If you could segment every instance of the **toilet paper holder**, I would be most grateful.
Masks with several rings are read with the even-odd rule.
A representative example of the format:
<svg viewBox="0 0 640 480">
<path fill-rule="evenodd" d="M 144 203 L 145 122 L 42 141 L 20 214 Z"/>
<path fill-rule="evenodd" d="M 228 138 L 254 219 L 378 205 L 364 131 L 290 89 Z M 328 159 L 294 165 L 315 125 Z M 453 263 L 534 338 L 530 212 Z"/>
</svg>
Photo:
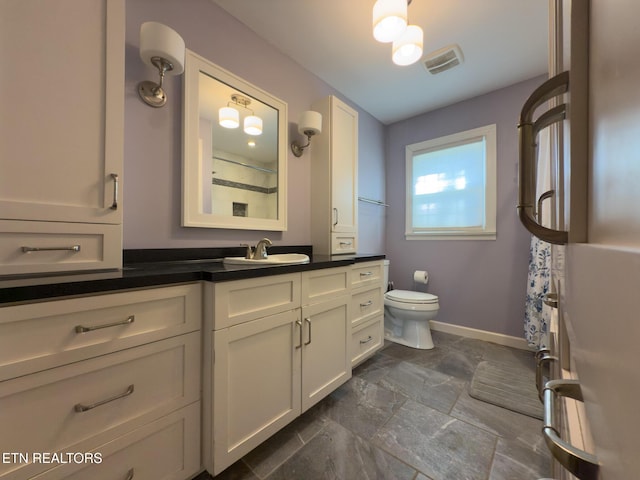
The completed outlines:
<svg viewBox="0 0 640 480">
<path fill-rule="evenodd" d="M 426 284 L 427 284 L 429 279 L 429 275 L 427 271 L 423 270 L 415 270 L 413 274 L 413 279 L 415 283 Z"/>
</svg>

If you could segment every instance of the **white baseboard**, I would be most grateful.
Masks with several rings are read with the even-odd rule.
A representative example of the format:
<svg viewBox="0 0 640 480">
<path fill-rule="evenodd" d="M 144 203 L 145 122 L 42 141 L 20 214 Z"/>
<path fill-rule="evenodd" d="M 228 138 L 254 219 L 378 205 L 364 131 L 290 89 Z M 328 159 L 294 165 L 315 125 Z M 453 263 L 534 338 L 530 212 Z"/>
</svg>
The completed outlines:
<svg viewBox="0 0 640 480">
<path fill-rule="evenodd" d="M 461 336 L 471 338 L 477 339 L 524 350 L 531 350 L 527 342 L 524 338 L 515 337 L 497 333 L 457 325 L 431 320 L 430 322 L 430 326 L 432 330 Z"/>
</svg>

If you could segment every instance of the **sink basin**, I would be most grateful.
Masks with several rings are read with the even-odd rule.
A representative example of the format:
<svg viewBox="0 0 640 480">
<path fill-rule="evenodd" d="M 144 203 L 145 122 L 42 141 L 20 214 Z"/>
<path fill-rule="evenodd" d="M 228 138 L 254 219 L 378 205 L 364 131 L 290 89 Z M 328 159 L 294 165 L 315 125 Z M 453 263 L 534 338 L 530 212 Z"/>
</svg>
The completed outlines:
<svg viewBox="0 0 640 480">
<path fill-rule="evenodd" d="M 223 263 L 228 264 L 243 265 L 241 264 L 250 265 L 276 265 L 299 264 L 309 263 L 309 257 L 305 254 L 289 253 L 291 254 L 276 254 L 270 255 L 265 259 L 249 259 L 242 257 L 227 257 L 223 259 Z"/>
</svg>

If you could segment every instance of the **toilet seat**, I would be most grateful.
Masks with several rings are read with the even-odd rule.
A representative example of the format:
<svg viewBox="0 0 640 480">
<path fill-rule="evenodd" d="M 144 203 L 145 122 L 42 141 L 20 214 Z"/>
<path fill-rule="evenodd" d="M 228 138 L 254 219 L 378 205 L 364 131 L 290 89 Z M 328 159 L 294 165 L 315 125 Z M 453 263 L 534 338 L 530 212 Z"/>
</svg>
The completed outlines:
<svg viewBox="0 0 640 480">
<path fill-rule="evenodd" d="M 385 298 L 399 303 L 416 304 L 426 305 L 429 304 L 438 304 L 438 297 L 432 294 L 421 292 L 402 290 L 392 290 L 385 293 Z"/>
</svg>

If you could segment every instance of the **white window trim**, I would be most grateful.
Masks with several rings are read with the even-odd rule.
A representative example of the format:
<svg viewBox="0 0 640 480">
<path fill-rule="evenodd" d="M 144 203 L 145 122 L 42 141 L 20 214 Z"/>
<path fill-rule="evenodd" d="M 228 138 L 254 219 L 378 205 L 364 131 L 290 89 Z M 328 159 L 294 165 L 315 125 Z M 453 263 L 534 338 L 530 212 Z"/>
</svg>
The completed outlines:
<svg viewBox="0 0 640 480">
<path fill-rule="evenodd" d="M 497 145 L 496 124 L 485 126 L 409 145 L 405 147 L 406 173 L 405 189 L 406 193 L 405 220 L 405 240 L 496 240 L 497 174 Z M 467 143 L 472 140 L 480 137 L 485 137 L 486 152 L 485 159 L 486 163 L 485 168 L 486 175 L 485 184 L 485 225 L 481 227 L 459 228 L 422 229 L 414 229 L 412 224 L 413 198 L 413 158 L 417 154 L 447 146 L 454 146 L 461 143 Z"/>
</svg>

